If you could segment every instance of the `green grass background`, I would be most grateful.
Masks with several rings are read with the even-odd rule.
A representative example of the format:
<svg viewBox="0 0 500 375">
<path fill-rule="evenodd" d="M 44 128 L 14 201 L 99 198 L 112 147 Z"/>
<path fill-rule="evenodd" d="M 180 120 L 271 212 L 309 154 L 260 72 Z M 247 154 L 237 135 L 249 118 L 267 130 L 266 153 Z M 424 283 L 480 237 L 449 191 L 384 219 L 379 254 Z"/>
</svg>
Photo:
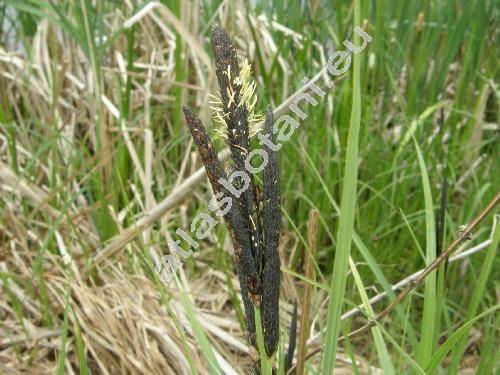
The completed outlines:
<svg viewBox="0 0 500 375">
<path fill-rule="evenodd" d="M 337 246 L 343 185 L 346 177 L 347 140 L 353 111 L 359 115 L 358 174 L 350 186 L 356 186 L 353 230 L 391 284 L 423 267 L 429 254 L 429 221 L 438 214 L 444 178 L 448 185 L 443 245 L 457 236 L 459 226 L 468 222 L 494 195 L 500 187 L 498 113 L 498 3 L 488 0 L 442 1 L 358 0 L 360 24 L 374 39 L 360 56 L 359 82 L 353 87 L 352 68 L 316 107 L 306 106 L 307 118 L 280 151 L 282 205 L 284 214 L 283 233 L 306 238 L 308 210 L 315 208 L 320 211 L 316 281 L 329 286 Z M 63 213 L 75 198 L 65 193 L 70 177 L 76 179 L 93 208 L 91 214 L 102 242 L 119 233 L 108 204 L 117 212 L 134 198 L 130 183 L 140 185 L 124 141 L 114 134 L 104 146 L 99 128 L 104 122 L 102 103 L 96 99 L 96 150 L 90 152 L 85 137 L 74 147 L 69 164 L 59 162 L 57 123 L 29 117 L 29 95 L 18 97 L 20 112 L 13 112 L 8 82 L 0 78 L 0 111 L 1 133 L 7 138 L 10 167 L 17 172 L 20 164 L 15 145 L 20 144 L 35 152 L 37 161 L 27 160 L 23 176 L 36 183 L 37 162 L 50 164 L 52 205 Z M 248 15 L 264 14 L 304 36 L 300 49 L 283 33 L 269 28 L 278 50 L 270 67 L 265 65 L 259 51 L 260 40 L 253 33 L 243 36 L 256 44 L 255 58 L 251 62 L 257 82 L 258 105 L 262 111 L 269 102 L 275 107 L 302 85 L 302 79 L 317 74 L 322 54 L 312 41 L 322 44 L 326 57 L 345 39 L 353 36 L 355 5 L 350 1 L 276 1 L 257 1 L 255 5 L 229 3 L 227 29 L 230 34 L 239 27 L 231 13 L 241 9 Z M 496 303 L 500 263 L 491 257 L 491 275 L 475 290 L 486 257 L 482 254 L 471 257 L 465 273 L 459 263 L 438 270 L 433 287 L 421 289 L 403 304 L 398 316 L 383 326 L 384 333 L 395 339 L 424 369 L 442 340 L 454 333 L 457 327 Z M 0 33 L 0 44 L 17 43 L 29 54 L 37 23 L 46 18 L 81 48 L 94 70 L 99 72 L 117 48 L 123 53 L 129 69 L 137 58 L 136 28 L 110 30 L 105 17 L 118 10 L 133 14 L 118 1 L 68 1 L 60 2 L 1 0 L 0 23 L 9 26 Z M 181 112 L 181 104 L 195 105 L 192 90 L 175 84 L 170 91 L 171 102 L 151 106 L 151 128 L 156 151 L 152 172 L 162 176 L 163 187 L 153 186 L 153 193 L 159 202 L 175 184 L 189 138 Z M 113 98 L 123 118 L 134 126 L 145 108 L 133 104 L 130 80 L 123 82 L 117 73 L 114 85 L 120 89 Z M 196 70 L 187 57 L 190 47 L 177 33 L 175 81 L 190 83 Z M 195 15 L 203 47 L 209 55 L 208 26 L 222 2 L 200 1 Z M 350 252 L 365 287 L 375 285 L 380 292 L 384 287 L 355 243 Z M 481 356 L 491 356 L 499 337 L 488 339 L 494 321 L 484 319 L 475 324 L 487 337 L 477 345 Z M 232 260 L 211 251 L 205 255 L 215 269 L 227 269 Z M 408 364 L 387 338 L 392 364 L 398 373 Z M 304 247 L 299 243 L 289 268 L 302 273 Z M 345 298 L 356 303 L 361 302 L 355 281 L 348 277 Z M 189 19 L 178 1 L 162 1 L 179 19 Z M 427 329 L 421 321 L 422 315 L 436 327 L 425 335 L 426 349 L 419 349 L 419 335 Z M 490 236 L 491 220 L 473 234 L 477 242 Z M 188 206 L 188 219 L 207 208 L 200 200 Z M 375 346 L 356 349 L 377 364 Z M 96 157 L 105 146 L 114 151 L 110 161 Z M 43 251 L 57 252 L 54 238 L 48 238 Z M 471 299 L 479 297 L 477 312 L 467 313 Z M 132 225 L 138 212 L 132 208 L 124 223 Z M 191 275 L 199 271 L 189 259 L 184 267 Z M 173 232 L 182 223 L 176 214 L 169 224 Z M 321 294 L 316 289 L 312 307 L 319 307 Z M 291 70 L 286 75 L 277 58 L 285 60 Z M 144 159 L 142 142 L 136 142 L 140 160 Z M 218 227 L 216 234 L 221 244 L 226 232 Z M 59 94 L 56 89 L 51 93 L 55 104 Z M 353 93 L 359 89 L 359 100 L 353 100 Z M 49 307 L 44 315 L 50 325 Z M 96 45 L 105 34 L 107 42 Z M 451 351 L 458 359 L 463 353 Z M 141 262 L 133 257 L 129 263 Z M 143 5 L 135 4 L 135 12 Z M 51 53 L 57 54 L 55 43 Z"/>
</svg>

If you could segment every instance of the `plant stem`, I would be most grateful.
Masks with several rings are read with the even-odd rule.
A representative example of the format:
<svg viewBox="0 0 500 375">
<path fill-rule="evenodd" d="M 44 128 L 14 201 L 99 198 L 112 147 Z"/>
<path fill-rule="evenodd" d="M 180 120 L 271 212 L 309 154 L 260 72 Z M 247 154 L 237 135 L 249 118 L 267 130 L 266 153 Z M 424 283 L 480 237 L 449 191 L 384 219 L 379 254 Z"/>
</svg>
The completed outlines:
<svg viewBox="0 0 500 375">
<path fill-rule="evenodd" d="M 272 375 L 272 365 L 267 357 L 264 343 L 264 339 L 261 321 L 261 317 L 260 308 L 254 307 L 255 316 L 255 320 L 257 340 L 257 344 L 260 358 L 261 374 L 264 375 Z"/>
</svg>

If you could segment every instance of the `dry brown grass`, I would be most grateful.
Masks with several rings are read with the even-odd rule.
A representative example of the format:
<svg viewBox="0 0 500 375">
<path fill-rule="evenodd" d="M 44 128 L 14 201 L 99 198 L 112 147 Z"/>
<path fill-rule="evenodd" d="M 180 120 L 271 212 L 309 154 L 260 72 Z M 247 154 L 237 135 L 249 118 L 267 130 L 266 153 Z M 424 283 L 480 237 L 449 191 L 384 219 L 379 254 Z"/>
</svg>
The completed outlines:
<svg viewBox="0 0 500 375">
<path fill-rule="evenodd" d="M 151 187 L 155 183 L 162 187 L 166 182 L 154 172 L 154 160 L 162 146 L 153 144 L 151 134 L 152 106 L 168 105 L 175 99 L 169 94 L 173 88 L 182 87 L 198 105 L 205 103 L 215 84 L 214 69 L 205 50 L 196 14 L 201 10 L 184 7 L 182 19 L 177 19 L 167 7 L 153 3 L 134 15 L 128 2 L 129 14 L 117 12 L 104 20 L 111 30 L 135 25 L 137 49 L 133 72 L 128 72 L 125 59 L 127 45 L 121 40 L 103 57 L 101 69 L 96 72 L 78 44 L 53 23 L 46 20 L 39 23 L 29 56 L 16 51 L 16 46 L 0 47 L 0 78 L 7 89 L 3 94 L 19 119 L 27 116 L 38 120 L 40 124 L 55 124 L 55 128 L 36 125 L 39 138 L 21 130 L 16 144 L 19 172 L 10 167 L 13 155 L 8 150 L 6 133 L 1 132 L 0 187 L 3 199 L 0 264 L 5 275 L 0 300 L 0 345 L 1 371 L 7 373 L 54 373 L 57 368 L 62 339 L 67 289 L 71 288 L 68 332 L 66 373 L 79 373 L 74 334 L 76 318 L 80 326 L 90 369 L 94 373 L 189 373 L 187 352 L 199 373 L 208 373 L 174 284 L 164 286 L 171 312 L 176 315 L 176 326 L 155 283 L 145 276 L 134 260 L 132 268 L 126 265 L 126 258 L 137 260 L 142 240 L 154 260 L 164 252 L 156 244 L 169 235 L 167 229 L 173 208 L 190 203 L 184 200 L 203 179 L 203 170 L 192 170 L 198 164 L 188 145 L 174 188 L 162 202 L 157 202 Z M 230 304 L 226 278 L 200 260 L 200 272 L 192 278 L 180 271 L 182 285 L 197 308 L 197 316 L 228 373 L 246 373 L 250 365 L 247 344 Z M 97 170 L 105 184 L 109 182 L 115 150 L 112 141 L 122 138 L 133 163 L 135 178 L 131 185 L 136 195 L 127 208 L 113 215 L 119 233 L 107 243 L 101 243 L 91 214 L 95 207 L 80 190 L 81 184 Z M 189 52 L 183 64 L 194 66 L 195 74 L 190 82 L 176 82 L 174 78 L 176 41 L 174 32 L 181 34 Z M 55 177 L 60 187 L 54 191 L 51 187 L 52 159 L 36 158 L 41 139 L 53 137 L 53 130 L 58 131 L 56 148 L 61 165 Z M 251 33 L 240 1 L 234 8 L 239 28 L 233 30 L 241 56 L 254 57 L 255 47 L 245 36 Z M 262 44 L 260 48 L 266 66 L 270 66 L 277 50 L 268 29 L 271 24 L 265 18 L 250 16 Z M 117 106 L 118 89 L 117 76 L 125 80 L 129 74 L 132 79 L 131 104 L 132 121 L 121 118 Z M 75 169 L 73 161 L 76 142 L 83 142 L 93 156 Z M 99 265 L 96 278 L 90 277 L 86 253 Z M 137 209 L 135 225 L 125 226 L 127 209 Z M 55 241 L 58 255 L 47 251 L 45 241 L 49 238 Z M 43 266 L 43 286 L 34 270 L 38 259 Z M 222 6 L 218 13 L 222 22 L 228 22 L 228 6 Z M 299 45 L 302 36 L 294 31 L 281 27 Z M 53 329 L 44 328 L 44 314 L 50 313 Z M 15 300 L 19 302 L 23 317 L 21 325 L 18 313 L 11 303 Z M 64 201 L 63 195 L 75 197 L 67 207 L 54 202 Z M 46 306 L 41 306 L 39 287 L 44 289 Z M 286 61 L 279 59 L 280 68 L 287 72 Z M 210 124 L 210 114 L 201 112 L 201 116 Z M 182 342 L 178 328 L 185 332 L 186 342 Z M 139 156 L 138 147 L 145 147 L 145 156 Z M 168 117 L 165 126 L 171 127 Z M 285 102 L 277 110 L 285 109 Z"/>
</svg>

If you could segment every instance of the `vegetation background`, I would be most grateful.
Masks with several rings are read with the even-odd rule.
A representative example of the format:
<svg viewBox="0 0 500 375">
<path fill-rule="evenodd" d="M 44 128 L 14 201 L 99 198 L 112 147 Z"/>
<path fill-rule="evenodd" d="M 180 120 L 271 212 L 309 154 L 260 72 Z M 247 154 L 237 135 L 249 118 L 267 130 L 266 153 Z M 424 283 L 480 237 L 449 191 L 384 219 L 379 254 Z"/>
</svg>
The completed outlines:
<svg viewBox="0 0 500 375">
<path fill-rule="evenodd" d="M 302 106 L 308 117 L 280 151 L 282 222 L 281 252 L 283 281 L 281 305 L 282 338 L 277 357 L 282 374 L 294 301 L 298 300 L 299 312 L 310 309 L 309 350 L 322 346 L 332 330 L 327 321 L 340 321 L 340 314 L 328 310 L 329 301 L 338 301 L 344 313 L 426 266 L 495 195 L 500 187 L 498 104 L 498 3 L 492 0 L 360 1 L 207 1 L 0 0 L 0 319 L 0 373 L 248 373 L 250 363 L 228 235 L 222 223 L 184 264 L 176 279 L 165 285 L 154 269 L 178 227 L 188 231 L 195 214 L 206 210 L 211 194 L 181 111 L 182 104 L 195 109 L 215 135 L 208 95 L 218 90 L 208 40 L 210 21 L 217 20 L 231 34 L 240 56 L 251 63 L 261 110 L 269 103 L 276 109 L 309 79 L 320 73 L 327 60 L 359 23 L 374 39 L 360 55 L 358 71 L 350 69 L 316 106 Z M 444 265 L 373 330 L 338 347 L 335 364 L 339 373 L 493 373 L 498 365 L 499 290 L 498 229 L 495 210 L 455 253 L 465 254 Z M 307 239 L 309 210 L 320 211 L 312 275 L 304 277 L 304 262 L 311 253 Z M 342 321 L 340 333 L 352 332 L 395 297 L 391 291 L 388 298 Z M 353 239 L 349 267 L 332 273 L 339 238 Z M 357 188 L 353 201 L 354 228 L 338 232 L 339 223 L 348 212 L 341 195 L 345 187 Z M 324 371 L 319 353 L 306 363 L 306 374 Z M 348 147 L 347 138 L 359 115 L 359 145 Z M 334 291 L 337 280 L 346 280 L 345 299 Z M 351 175 L 345 161 L 350 157 L 358 167 L 358 175 Z M 312 300 L 302 298 L 305 284 L 312 285 Z"/>
</svg>

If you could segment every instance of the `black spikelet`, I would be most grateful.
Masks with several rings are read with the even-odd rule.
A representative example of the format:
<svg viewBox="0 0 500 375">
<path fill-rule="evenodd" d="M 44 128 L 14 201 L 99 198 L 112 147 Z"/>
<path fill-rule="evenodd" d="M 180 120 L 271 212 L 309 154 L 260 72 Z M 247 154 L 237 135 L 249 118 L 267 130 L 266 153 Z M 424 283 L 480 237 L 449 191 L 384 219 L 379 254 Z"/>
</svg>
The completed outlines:
<svg viewBox="0 0 500 375">
<path fill-rule="evenodd" d="M 245 226 L 244 219 L 236 206 L 233 204 L 224 217 L 233 241 L 236 260 L 242 273 L 243 280 L 248 291 L 254 293 L 259 289 L 258 275 L 253 257 L 251 253 L 251 247 Z M 219 181 L 221 178 L 228 179 L 221 165 L 210 138 L 206 132 L 201 120 L 192 112 L 188 108 L 183 108 L 184 113 L 189 129 L 197 147 L 202 161 L 204 165 L 210 182 L 215 193 L 223 192 L 225 196 L 230 196 L 230 194 Z"/>
<path fill-rule="evenodd" d="M 279 335 L 279 301 L 281 274 L 280 271 L 280 260 L 278 250 L 280 232 L 279 230 L 281 217 L 280 210 L 279 179 L 279 166 L 276 151 L 268 147 L 264 148 L 268 155 L 268 162 L 264 169 L 263 188 L 263 217 L 264 239 L 264 249 L 262 283 L 262 300 L 261 304 L 262 312 L 262 323 L 263 327 L 266 351 L 269 356 L 273 354 L 276 349 Z M 273 129 L 274 120 L 272 110 L 268 107 L 266 115 L 264 134 L 269 134 L 270 141 L 275 144 Z"/>
</svg>

